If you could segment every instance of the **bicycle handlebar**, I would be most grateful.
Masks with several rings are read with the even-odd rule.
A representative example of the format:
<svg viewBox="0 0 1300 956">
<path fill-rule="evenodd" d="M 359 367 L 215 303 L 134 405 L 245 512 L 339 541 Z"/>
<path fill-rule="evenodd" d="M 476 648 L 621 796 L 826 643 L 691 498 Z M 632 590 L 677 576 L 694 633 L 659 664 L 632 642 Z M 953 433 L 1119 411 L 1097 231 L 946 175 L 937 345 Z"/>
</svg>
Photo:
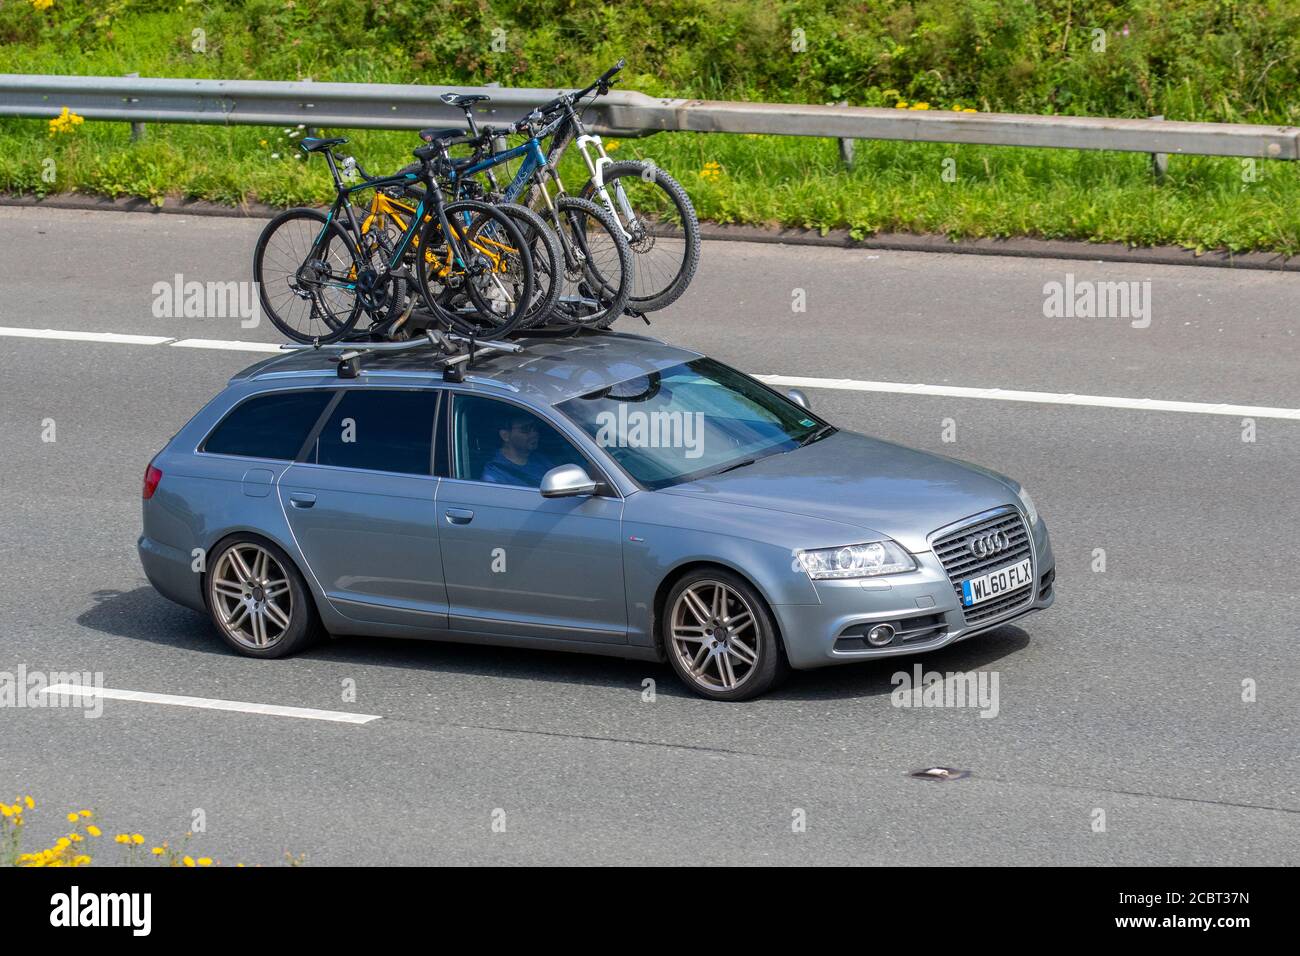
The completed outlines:
<svg viewBox="0 0 1300 956">
<path fill-rule="evenodd" d="M 562 94 L 540 107 L 535 111 L 544 115 L 577 101 L 594 91 L 599 90 L 599 95 L 608 94 L 612 79 L 626 66 L 625 58 L 620 58 L 617 63 L 586 88 L 569 93 Z"/>
</svg>

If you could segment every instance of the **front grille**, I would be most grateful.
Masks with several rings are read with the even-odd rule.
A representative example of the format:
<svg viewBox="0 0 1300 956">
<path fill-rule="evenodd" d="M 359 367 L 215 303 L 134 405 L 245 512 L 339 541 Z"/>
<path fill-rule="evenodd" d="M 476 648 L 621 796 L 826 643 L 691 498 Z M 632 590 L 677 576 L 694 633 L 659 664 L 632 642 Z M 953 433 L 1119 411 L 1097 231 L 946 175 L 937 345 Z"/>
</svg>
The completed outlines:
<svg viewBox="0 0 1300 956">
<path fill-rule="evenodd" d="M 1033 556 L 1028 530 L 1018 510 L 1006 508 L 942 536 L 933 542 L 934 552 L 950 578 L 959 604 L 962 600 L 961 582 Z M 969 608 L 961 608 L 967 625 L 994 619 L 1034 599 L 1036 584 L 1032 583 Z M 980 558 L 971 553 L 968 545 L 972 539 L 997 532 L 1006 533 L 1010 546 L 995 555 Z"/>
</svg>

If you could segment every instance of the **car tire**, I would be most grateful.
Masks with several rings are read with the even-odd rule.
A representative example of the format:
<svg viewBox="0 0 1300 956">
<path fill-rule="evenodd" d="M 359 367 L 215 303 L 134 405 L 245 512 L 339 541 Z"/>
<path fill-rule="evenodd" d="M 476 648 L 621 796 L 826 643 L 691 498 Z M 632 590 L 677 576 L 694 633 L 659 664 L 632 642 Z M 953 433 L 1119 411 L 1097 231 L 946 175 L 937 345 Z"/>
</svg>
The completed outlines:
<svg viewBox="0 0 1300 956">
<path fill-rule="evenodd" d="M 204 582 L 205 600 L 214 625 L 225 643 L 242 656 L 270 659 L 288 656 L 306 648 L 318 638 L 321 628 L 312 596 L 302 576 L 286 553 L 273 543 L 253 534 L 237 534 L 222 540 L 210 555 Z"/>
<path fill-rule="evenodd" d="M 737 701 L 756 697 L 775 687 L 789 671 L 774 618 L 764 599 L 751 584 L 735 573 L 719 568 L 703 568 L 689 572 L 674 584 L 665 600 L 659 627 L 662 646 L 677 676 L 695 693 L 712 700 Z"/>
</svg>

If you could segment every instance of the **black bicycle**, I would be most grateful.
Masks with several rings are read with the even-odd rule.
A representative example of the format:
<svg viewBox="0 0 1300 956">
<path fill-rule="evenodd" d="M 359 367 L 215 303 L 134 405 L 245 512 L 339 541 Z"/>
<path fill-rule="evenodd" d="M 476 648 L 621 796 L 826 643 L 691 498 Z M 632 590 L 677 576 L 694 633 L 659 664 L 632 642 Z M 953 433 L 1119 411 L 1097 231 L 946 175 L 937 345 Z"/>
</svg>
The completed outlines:
<svg viewBox="0 0 1300 956">
<path fill-rule="evenodd" d="M 299 144 L 306 153 L 324 155 L 335 184 L 336 199 L 327 212 L 306 208 L 286 210 L 265 227 L 255 247 L 253 269 L 263 307 L 274 324 L 289 338 L 301 342 L 331 342 L 352 334 L 363 312 L 372 318 L 367 334 L 381 334 L 409 310 L 412 279 L 428 312 L 449 329 L 471 335 L 505 336 L 525 322 L 534 291 L 533 262 L 524 236 L 511 217 L 486 201 L 467 199 L 447 200 L 437 182 L 451 164 L 445 144 L 434 143 L 415 149 L 419 169 L 374 178 L 349 156 L 343 167 L 349 179 L 359 174 L 360 182 L 345 182 L 333 149 L 347 142 L 346 138 L 306 138 Z M 376 209 L 384 204 L 388 189 L 408 187 L 417 183 L 424 187 L 399 231 L 375 227 Z M 361 220 L 351 198 L 365 191 L 373 192 L 368 215 Z"/>
</svg>

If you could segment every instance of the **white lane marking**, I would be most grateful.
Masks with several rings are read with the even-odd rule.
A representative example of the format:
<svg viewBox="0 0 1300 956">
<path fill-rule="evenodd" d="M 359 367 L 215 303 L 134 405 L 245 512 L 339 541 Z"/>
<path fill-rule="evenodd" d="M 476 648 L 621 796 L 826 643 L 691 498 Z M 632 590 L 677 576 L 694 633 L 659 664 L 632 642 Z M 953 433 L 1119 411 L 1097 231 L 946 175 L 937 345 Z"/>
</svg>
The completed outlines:
<svg viewBox="0 0 1300 956">
<path fill-rule="evenodd" d="M 172 347 L 207 349 L 281 353 L 283 350 L 277 344 L 228 340 L 217 340 L 192 338 L 169 342 Z"/>
<path fill-rule="evenodd" d="M 755 377 L 771 385 L 797 388 L 801 387 L 870 392 L 938 396 L 1003 401 L 1189 413 L 1292 420 L 1300 420 L 1300 409 L 1218 403 L 1208 403 L 1001 389 L 900 383 L 846 379 L 819 378 L 760 374 Z"/>
<path fill-rule="evenodd" d="M 756 378 L 775 386 L 935 396 L 1046 404 L 1291 420 L 1300 420 L 1300 409 L 1278 407 L 1089 395 L 1083 394 L 901 383 L 864 380 L 757 374 Z M 176 340 L 170 337 L 110 333 L 0 327 L 0 336 L 149 345 L 168 344 L 172 347 L 277 353 L 284 351 L 276 344 L 232 340 L 188 339 Z"/>
<path fill-rule="evenodd" d="M 4 327 L 0 327 L 0 336 L 113 343 L 124 344 L 155 345 L 171 342 L 174 338 L 165 336 L 133 335 L 120 333 Z"/>
<path fill-rule="evenodd" d="M 180 696 L 148 692 L 100 688 L 84 685 L 58 684 L 46 688 L 43 693 L 122 700 L 215 710 L 328 721 L 353 724 L 363 724 L 380 719 L 381 715 L 374 715 L 208 698 Z"/>
</svg>

